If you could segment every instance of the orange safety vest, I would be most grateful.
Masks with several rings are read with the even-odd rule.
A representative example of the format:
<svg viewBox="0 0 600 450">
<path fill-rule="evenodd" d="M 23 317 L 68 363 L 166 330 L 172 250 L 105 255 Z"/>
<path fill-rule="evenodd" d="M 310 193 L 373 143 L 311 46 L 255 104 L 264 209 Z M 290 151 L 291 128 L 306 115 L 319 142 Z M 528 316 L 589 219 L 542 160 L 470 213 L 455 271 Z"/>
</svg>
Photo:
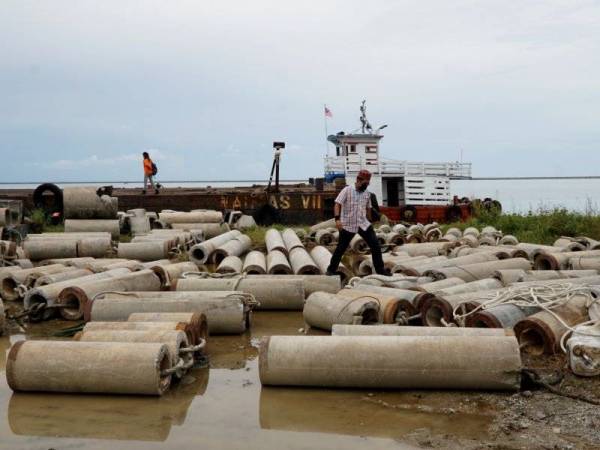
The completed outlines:
<svg viewBox="0 0 600 450">
<path fill-rule="evenodd" d="M 143 160 L 144 174 L 148 176 L 152 176 L 153 175 L 152 164 L 152 160 L 148 158 Z"/>
</svg>

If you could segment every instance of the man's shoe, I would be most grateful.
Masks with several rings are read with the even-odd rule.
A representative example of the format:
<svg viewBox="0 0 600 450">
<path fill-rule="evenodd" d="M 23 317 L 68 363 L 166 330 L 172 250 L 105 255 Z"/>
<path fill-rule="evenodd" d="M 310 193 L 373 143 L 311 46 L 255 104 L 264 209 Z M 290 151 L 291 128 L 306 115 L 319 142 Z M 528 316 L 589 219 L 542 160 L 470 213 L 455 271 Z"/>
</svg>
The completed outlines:
<svg viewBox="0 0 600 450">
<path fill-rule="evenodd" d="M 384 269 L 384 271 L 380 274 L 384 276 L 389 276 L 389 277 L 393 276 L 393 275 L 389 269 Z"/>
<path fill-rule="evenodd" d="M 336 276 L 339 275 L 335 272 L 333 272 L 329 270 L 327 270 L 326 273 L 327 276 Z"/>
</svg>

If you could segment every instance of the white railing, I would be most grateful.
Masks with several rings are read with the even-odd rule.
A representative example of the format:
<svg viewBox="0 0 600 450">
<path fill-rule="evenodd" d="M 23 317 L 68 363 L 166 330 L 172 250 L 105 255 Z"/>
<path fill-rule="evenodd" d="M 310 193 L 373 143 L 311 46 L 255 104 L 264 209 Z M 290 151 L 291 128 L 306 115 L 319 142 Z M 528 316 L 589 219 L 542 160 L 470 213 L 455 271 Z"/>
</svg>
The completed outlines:
<svg viewBox="0 0 600 450">
<path fill-rule="evenodd" d="M 356 172 L 362 169 L 368 169 L 374 173 L 378 173 L 384 175 L 407 176 L 436 176 L 447 177 L 453 179 L 466 179 L 471 178 L 472 163 L 451 162 L 447 163 L 414 162 L 380 159 L 378 163 L 374 161 L 367 162 L 363 155 L 352 155 L 357 160 L 349 162 L 346 157 L 341 156 L 325 157 L 325 172 L 330 173 L 334 172 L 339 173 Z"/>
</svg>

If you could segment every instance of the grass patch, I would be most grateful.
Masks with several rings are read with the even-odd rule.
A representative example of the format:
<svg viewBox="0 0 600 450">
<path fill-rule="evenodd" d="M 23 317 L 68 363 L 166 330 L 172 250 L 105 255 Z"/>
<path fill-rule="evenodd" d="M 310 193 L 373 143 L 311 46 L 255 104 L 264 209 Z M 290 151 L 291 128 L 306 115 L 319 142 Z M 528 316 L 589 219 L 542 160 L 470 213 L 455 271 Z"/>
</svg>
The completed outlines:
<svg viewBox="0 0 600 450">
<path fill-rule="evenodd" d="M 444 225 L 443 230 L 453 226 L 463 230 L 468 227 L 475 227 L 481 230 L 485 226 L 492 226 L 506 234 L 514 235 L 521 242 L 526 242 L 549 245 L 562 236 L 574 237 L 579 236 L 584 236 L 600 241 L 600 216 L 591 212 L 583 213 L 573 212 L 563 208 L 549 209 L 542 209 L 526 214 L 499 214 L 482 211 L 477 216 L 465 222 L 460 222 Z"/>
</svg>

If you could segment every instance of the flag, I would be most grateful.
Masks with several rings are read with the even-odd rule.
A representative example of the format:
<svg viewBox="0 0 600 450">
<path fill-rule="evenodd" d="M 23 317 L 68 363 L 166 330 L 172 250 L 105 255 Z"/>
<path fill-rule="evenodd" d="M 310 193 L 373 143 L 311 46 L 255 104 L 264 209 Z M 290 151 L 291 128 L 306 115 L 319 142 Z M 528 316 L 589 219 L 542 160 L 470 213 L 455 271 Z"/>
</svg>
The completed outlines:
<svg viewBox="0 0 600 450">
<path fill-rule="evenodd" d="M 324 107 L 324 113 L 325 117 L 332 117 L 332 114 L 330 110 L 325 106 Z"/>
</svg>

